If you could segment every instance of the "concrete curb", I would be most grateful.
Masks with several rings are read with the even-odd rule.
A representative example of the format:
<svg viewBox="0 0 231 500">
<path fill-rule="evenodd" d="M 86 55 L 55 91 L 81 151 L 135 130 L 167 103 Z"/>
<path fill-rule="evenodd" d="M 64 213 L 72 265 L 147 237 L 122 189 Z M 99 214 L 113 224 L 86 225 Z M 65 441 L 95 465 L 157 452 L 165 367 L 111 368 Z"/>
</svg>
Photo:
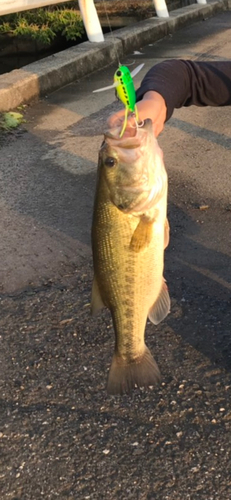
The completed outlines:
<svg viewBox="0 0 231 500">
<path fill-rule="evenodd" d="M 170 19 L 152 18 L 127 28 L 120 29 L 114 32 L 115 41 L 111 39 L 111 35 L 105 35 L 105 42 L 95 43 L 86 42 L 28 65 L 22 68 L 0 76 L 0 112 L 7 111 L 15 108 L 23 103 L 27 103 L 66 85 L 111 63 L 126 54 L 145 45 L 156 41 L 184 26 L 191 24 L 196 21 L 213 16 L 220 12 L 231 9 L 231 0 L 210 0 L 204 5 L 195 4 L 170 12 Z"/>
</svg>

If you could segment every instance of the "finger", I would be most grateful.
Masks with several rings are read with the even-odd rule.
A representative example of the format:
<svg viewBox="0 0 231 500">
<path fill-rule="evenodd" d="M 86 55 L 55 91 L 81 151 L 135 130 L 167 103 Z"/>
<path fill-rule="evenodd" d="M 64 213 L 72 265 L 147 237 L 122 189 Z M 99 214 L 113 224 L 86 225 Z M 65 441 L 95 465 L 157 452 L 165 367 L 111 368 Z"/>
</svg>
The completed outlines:
<svg viewBox="0 0 231 500">
<path fill-rule="evenodd" d="M 124 119 L 125 115 L 125 111 L 123 110 L 121 110 L 109 116 L 107 122 L 111 127 L 122 123 Z"/>
</svg>

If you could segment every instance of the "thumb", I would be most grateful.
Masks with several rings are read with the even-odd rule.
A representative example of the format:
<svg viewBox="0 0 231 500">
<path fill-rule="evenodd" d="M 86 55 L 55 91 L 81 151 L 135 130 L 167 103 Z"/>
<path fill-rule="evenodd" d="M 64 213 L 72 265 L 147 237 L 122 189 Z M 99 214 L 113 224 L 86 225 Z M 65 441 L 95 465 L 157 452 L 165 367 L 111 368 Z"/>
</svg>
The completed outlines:
<svg viewBox="0 0 231 500">
<path fill-rule="evenodd" d="M 109 116 L 108 120 L 107 118 L 107 124 L 110 126 L 108 127 L 113 127 L 120 126 L 122 122 L 123 123 L 125 116 L 125 110 L 123 109 Z"/>
</svg>

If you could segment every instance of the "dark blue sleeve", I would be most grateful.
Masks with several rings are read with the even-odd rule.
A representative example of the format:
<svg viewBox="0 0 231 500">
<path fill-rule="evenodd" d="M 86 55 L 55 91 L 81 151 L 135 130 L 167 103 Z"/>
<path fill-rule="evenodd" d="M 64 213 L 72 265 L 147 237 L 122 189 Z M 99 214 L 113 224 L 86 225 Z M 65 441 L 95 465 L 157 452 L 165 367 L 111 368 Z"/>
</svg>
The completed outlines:
<svg viewBox="0 0 231 500">
<path fill-rule="evenodd" d="M 167 116 L 166 121 L 170 118 L 175 108 L 192 105 L 201 106 L 224 106 L 231 105 L 231 61 L 215 61 L 217 62 L 201 61 L 178 60 L 172 59 L 157 64 L 150 69 L 144 78 L 139 89 L 137 91 L 137 101 L 141 100 L 144 94 L 149 91 L 156 91 L 162 95 L 165 100 L 167 107 Z"/>
</svg>

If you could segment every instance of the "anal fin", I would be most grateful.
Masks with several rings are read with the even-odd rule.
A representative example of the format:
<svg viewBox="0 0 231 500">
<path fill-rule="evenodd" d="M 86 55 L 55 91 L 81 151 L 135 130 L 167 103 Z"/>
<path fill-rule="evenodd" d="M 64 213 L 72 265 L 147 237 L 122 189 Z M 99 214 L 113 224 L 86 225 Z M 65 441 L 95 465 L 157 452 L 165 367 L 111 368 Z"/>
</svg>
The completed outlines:
<svg viewBox="0 0 231 500">
<path fill-rule="evenodd" d="M 164 279 L 163 277 L 163 281 L 162 288 L 158 297 L 154 304 L 151 308 L 149 312 L 148 317 L 151 322 L 156 325 L 158 324 L 169 314 L 170 310 L 170 299 L 169 295 L 168 288 Z"/>
</svg>

